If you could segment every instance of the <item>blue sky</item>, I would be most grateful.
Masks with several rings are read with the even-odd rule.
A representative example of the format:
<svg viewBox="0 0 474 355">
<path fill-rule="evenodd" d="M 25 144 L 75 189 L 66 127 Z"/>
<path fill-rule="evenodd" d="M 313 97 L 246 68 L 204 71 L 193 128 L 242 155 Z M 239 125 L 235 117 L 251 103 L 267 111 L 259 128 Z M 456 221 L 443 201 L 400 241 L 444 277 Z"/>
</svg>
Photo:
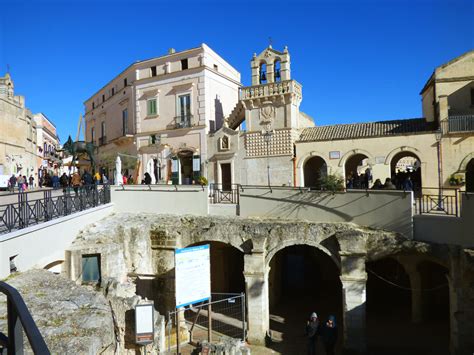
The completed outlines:
<svg viewBox="0 0 474 355">
<path fill-rule="evenodd" d="M 241 72 L 243 85 L 250 85 L 250 60 L 253 53 L 262 51 L 268 44 L 268 38 L 272 37 L 274 49 L 281 49 L 287 44 L 292 58 L 292 77 L 303 85 L 302 110 L 315 118 L 316 125 L 421 117 L 420 90 L 436 66 L 474 48 L 474 1 L 461 0 L 363 1 L 183 1 L 20 1 L 0 0 L 0 75 L 4 74 L 9 66 L 17 94 L 25 95 L 27 106 L 34 112 L 43 112 L 55 123 L 62 141 L 70 134 L 75 137 L 79 114 L 83 113 L 83 102 L 132 62 L 165 54 L 170 47 L 181 50 L 198 46 L 202 42 L 206 43 Z"/>
</svg>

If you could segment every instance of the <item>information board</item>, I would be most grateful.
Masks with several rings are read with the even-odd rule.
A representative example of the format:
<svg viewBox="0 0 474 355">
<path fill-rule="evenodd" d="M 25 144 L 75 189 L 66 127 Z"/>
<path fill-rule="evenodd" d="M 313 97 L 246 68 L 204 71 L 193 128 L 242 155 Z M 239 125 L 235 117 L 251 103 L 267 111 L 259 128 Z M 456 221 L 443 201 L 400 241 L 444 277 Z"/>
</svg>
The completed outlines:
<svg viewBox="0 0 474 355">
<path fill-rule="evenodd" d="M 153 304 L 141 304 L 135 306 L 135 321 L 136 327 L 135 331 L 136 335 L 136 343 L 144 345 L 146 344 L 153 343 L 154 339 L 154 310 Z"/>
<path fill-rule="evenodd" d="M 175 252 L 175 279 L 176 301 L 176 309 L 184 306 L 210 299 L 210 249 L 208 244 L 200 246 L 178 249 Z"/>
</svg>

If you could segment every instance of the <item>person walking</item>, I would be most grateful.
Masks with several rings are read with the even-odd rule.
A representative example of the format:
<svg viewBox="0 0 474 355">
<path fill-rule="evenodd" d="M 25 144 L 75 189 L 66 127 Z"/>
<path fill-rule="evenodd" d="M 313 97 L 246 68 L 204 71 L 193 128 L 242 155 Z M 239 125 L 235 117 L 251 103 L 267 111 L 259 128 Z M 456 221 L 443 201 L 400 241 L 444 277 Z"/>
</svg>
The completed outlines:
<svg viewBox="0 0 474 355">
<path fill-rule="evenodd" d="M 330 315 L 325 323 L 322 328 L 321 333 L 326 355 L 335 355 L 335 346 L 337 341 L 338 331 L 336 324 L 336 319 L 334 315 Z"/>
<path fill-rule="evenodd" d="M 69 185 L 69 180 L 67 175 L 65 174 L 67 173 L 63 173 L 61 177 L 60 178 L 60 184 L 63 189 L 63 193 L 66 193 L 68 185 Z"/>
<path fill-rule="evenodd" d="M 25 182 L 25 181 L 22 175 L 20 174 L 17 179 L 17 181 L 19 192 L 24 192 Z"/>
<path fill-rule="evenodd" d="M 152 181 L 150 174 L 147 171 L 144 175 L 144 181 L 146 185 L 150 185 Z"/>
<path fill-rule="evenodd" d="M 81 177 L 78 172 L 75 172 L 72 177 L 71 182 L 71 184 L 74 190 L 76 196 L 77 196 L 79 187 L 80 187 L 81 183 Z"/>
<path fill-rule="evenodd" d="M 33 175 L 30 175 L 29 180 L 29 186 L 31 190 L 34 186 L 34 179 Z"/>
<path fill-rule="evenodd" d="M 307 338 L 307 354 L 310 355 L 316 355 L 317 339 L 317 338 L 319 331 L 319 321 L 316 313 L 314 312 L 310 315 L 310 319 L 307 322 L 305 332 L 305 334 Z"/>
<path fill-rule="evenodd" d="M 15 187 L 17 183 L 17 179 L 13 173 L 9 180 L 9 187 L 12 193 L 13 192 L 14 192 Z"/>
</svg>

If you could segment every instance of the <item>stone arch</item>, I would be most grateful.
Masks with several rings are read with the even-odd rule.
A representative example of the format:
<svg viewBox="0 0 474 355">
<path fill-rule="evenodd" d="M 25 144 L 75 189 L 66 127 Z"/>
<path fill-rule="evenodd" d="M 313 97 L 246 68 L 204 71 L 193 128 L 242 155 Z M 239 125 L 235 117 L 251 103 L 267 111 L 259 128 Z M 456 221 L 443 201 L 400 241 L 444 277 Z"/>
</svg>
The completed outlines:
<svg viewBox="0 0 474 355">
<path fill-rule="evenodd" d="M 52 262 L 51 262 L 46 265 L 45 265 L 43 269 L 56 273 L 60 273 L 61 271 L 62 265 L 64 262 L 64 260 L 57 260 Z"/>
<path fill-rule="evenodd" d="M 318 156 L 322 158 L 326 163 L 327 165 L 326 159 L 323 158 L 324 154 L 322 152 L 316 151 L 311 151 L 300 158 L 297 163 L 297 168 L 299 169 L 303 167 L 305 162 L 309 159 L 315 156 Z"/>
<path fill-rule="evenodd" d="M 354 149 L 350 151 L 349 151 L 343 155 L 339 162 L 338 166 L 340 167 L 344 167 L 345 165 L 347 160 L 351 157 L 358 154 L 367 156 L 369 159 L 369 165 L 373 163 L 374 159 L 372 154 L 369 152 L 365 150 L 361 149 Z"/>
<path fill-rule="evenodd" d="M 221 234 L 219 233 L 213 233 L 203 238 L 199 238 L 191 240 L 190 239 L 184 240 L 181 241 L 182 248 L 184 248 L 195 245 L 200 244 L 204 244 L 208 242 L 218 242 L 226 244 L 238 250 L 243 253 L 249 252 L 247 251 L 245 247 L 246 242 L 242 243 L 243 244 L 238 245 L 232 242 L 231 237 L 227 240 L 222 239 Z"/>
<path fill-rule="evenodd" d="M 402 146 L 394 149 L 387 155 L 384 164 L 387 165 L 391 164 L 392 159 L 399 153 L 405 152 L 414 154 L 415 155 L 420 159 L 420 163 L 422 161 L 422 157 L 421 159 L 422 154 L 419 150 L 413 147 L 406 146 Z"/>
<path fill-rule="evenodd" d="M 466 156 L 461 162 L 459 166 L 458 172 L 465 172 L 467 167 L 467 166 L 472 159 L 474 159 L 474 152 L 472 152 L 467 155 Z"/>
<path fill-rule="evenodd" d="M 280 251 L 288 247 L 298 245 L 304 245 L 314 247 L 320 250 L 324 253 L 328 255 L 335 263 L 338 269 L 341 270 L 341 264 L 338 255 L 333 254 L 330 250 L 322 245 L 316 241 L 307 240 L 301 241 L 303 240 L 292 239 L 294 240 L 286 240 L 280 243 L 271 249 L 268 250 L 265 257 L 265 265 L 267 270 L 273 257 Z"/>
</svg>

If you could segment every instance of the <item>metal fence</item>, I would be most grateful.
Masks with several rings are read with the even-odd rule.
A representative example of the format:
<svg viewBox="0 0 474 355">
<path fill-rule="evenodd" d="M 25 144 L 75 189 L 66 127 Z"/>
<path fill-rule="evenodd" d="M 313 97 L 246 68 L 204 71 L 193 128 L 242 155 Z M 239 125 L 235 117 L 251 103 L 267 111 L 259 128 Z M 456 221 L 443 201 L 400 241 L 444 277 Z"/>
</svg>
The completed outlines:
<svg viewBox="0 0 474 355">
<path fill-rule="evenodd" d="M 416 195 L 415 202 L 415 214 L 427 214 L 446 215 L 459 217 L 461 209 L 461 200 L 459 197 L 460 193 L 459 189 L 451 188 L 442 189 L 434 188 L 424 188 Z"/>
<path fill-rule="evenodd" d="M 239 192 L 240 184 L 222 184 L 212 183 L 209 187 L 209 192 L 210 202 L 213 204 L 222 203 L 235 204 L 239 204 Z"/>
<path fill-rule="evenodd" d="M 444 133 L 453 133 L 470 132 L 474 132 L 474 115 L 458 115 L 454 116 L 449 116 L 448 121 L 442 121 L 442 129 Z"/>
<path fill-rule="evenodd" d="M 0 207 L 0 234 L 9 232 L 44 222 L 101 205 L 105 204 L 110 202 L 110 185 L 90 185 L 73 188 L 69 188 L 53 190 L 49 189 L 38 192 L 20 192 L 16 194 L 18 202 L 1 204 Z M 5 195 L 10 198 L 14 195 Z"/>
<path fill-rule="evenodd" d="M 247 326 L 245 316 L 245 294 L 232 294 L 212 293 L 211 300 L 185 307 L 169 313 L 166 327 L 167 335 L 167 345 L 168 353 L 172 355 L 172 348 L 176 349 L 176 353 L 179 353 L 179 349 L 176 345 L 185 342 L 193 346 L 197 346 L 204 342 L 220 341 L 223 337 L 245 340 Z"/>
</svg>

